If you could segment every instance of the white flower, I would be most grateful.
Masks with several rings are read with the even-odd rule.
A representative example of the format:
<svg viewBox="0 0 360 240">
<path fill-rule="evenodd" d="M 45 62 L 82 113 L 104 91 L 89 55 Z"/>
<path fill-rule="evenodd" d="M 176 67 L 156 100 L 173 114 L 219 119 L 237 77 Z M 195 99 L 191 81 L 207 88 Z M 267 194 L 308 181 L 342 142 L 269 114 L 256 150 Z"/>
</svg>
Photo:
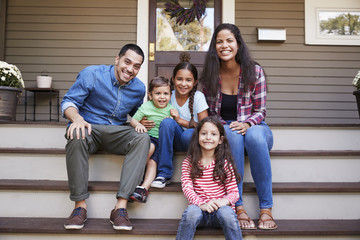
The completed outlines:
<svg viewBox="0 0 360 240">
<path fill-rule="evenodd" d="M 358 89 L 360 89 L 360 71 L 358 71 L 358 72 L 354 79 L 353 80 L 352 85 L 353 83 L 353 87 L 354 86 Z"/>
<path fill-rule="evenodd" d="M 25 87 L 24 84 L 24 82 L 20 71 L 16 66 L 3 61 L 0 61 L 0 74 L 2 83 L 1 86 L 20 87 Z"/>
</svg>

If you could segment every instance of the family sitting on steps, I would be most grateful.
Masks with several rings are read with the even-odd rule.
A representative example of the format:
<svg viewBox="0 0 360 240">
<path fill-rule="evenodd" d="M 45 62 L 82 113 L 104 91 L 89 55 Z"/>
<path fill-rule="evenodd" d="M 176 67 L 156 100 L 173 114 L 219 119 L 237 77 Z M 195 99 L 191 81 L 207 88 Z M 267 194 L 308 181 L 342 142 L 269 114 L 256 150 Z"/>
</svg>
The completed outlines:
<svg viewBox="0 0 360 240">
<path fill-rule="evenodd" d="M 252 176 L 254 180 L 259 200 L 260 214 L 257 229 L 276 229 L 277 225 L 272 217 L 272 178 L 269 152 L 273 144 L 272 132 L 264 121 L 266 113 L 266 76 L 261 66 L 252 59 L 238 28 L 232 24 L 221 24 L 215 29 L 205 60 L 202 76 L 198 78 L 197 68 L 190 62 L 189 54 L 181 54 L 179 63 L 174 69 L 171 79 L 156 77 L 150 81 L 148 88 L 149 101 L 143 103 L 146 91 L 145 85 L 136 77 L 144 60 L 144 54 L 140 47 L 134 44 L 127 44 L 122 48 L 113 65 L 89 66 L 80 72 L 75 82 L 63 98 L 61 105 L 62 115 L 70 121 L 66 131 L 66 161 L 70 194 L 70 199 L 75 202 L 74 210 L 64 224 L 65 229 L 82 229 L 87 218 L 87 212 L 89 155 L 101 149 L 111 153 L 125 156 L 115 206 L 110 215 L 110 220 L 115 230 L 132 230 L 133 226 L 127 214 L 127 203 L 133 201 L 145 203 L 148 196 L 150 187 L 163 188 L 170 183 L 173 173 L 173 151 L 189 152 L 182 163 L 181 178 L 182 189 L 189 204 L 183 215 L 178 228 L 177 239 L 192 239 L 197 227 L 210 226 L 223 229 L 226 239 L 241 239 L 241 229 L 256 229 L 254 222 L 247 214 L 243 207 L 242 192 L 245 153 L 248 155 Z M 127 122 L 128 115 L 132 116 L 129 126 Z M 198 82 L 203 91 L 198 91 Z"/>
</svg>

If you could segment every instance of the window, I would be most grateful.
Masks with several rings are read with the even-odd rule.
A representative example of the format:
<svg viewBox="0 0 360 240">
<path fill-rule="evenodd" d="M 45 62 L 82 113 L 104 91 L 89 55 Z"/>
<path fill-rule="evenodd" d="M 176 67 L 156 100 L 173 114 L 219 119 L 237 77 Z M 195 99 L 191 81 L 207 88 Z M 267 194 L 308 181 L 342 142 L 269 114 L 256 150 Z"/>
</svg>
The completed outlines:
<svg viewBox="0 0 360 240">
<path fill-rule="evenodd" d="M 324 45 L 360 45 L 360 0 L 354 0 L 330 1 L 326 0 L 305 0 L 305 44 Z"/>
</svg>

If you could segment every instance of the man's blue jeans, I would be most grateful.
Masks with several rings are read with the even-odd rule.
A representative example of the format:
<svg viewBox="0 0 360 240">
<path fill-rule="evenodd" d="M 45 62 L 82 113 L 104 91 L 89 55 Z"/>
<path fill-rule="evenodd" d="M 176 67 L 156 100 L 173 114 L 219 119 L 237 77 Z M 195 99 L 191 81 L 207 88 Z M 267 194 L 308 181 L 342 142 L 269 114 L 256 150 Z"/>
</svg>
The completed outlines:
<svg viewBox="0 0 360 240">
<path fill-rule="evenodd" d="M 194 129 L 188 129 L 184 130 L 176 121 L 170 118 L 165 118 L 161 123 L 159 129 L 159 160 L 157 177 L 171 178 L 173 174 L 173 151 L 187 151 Z"/>
<path fill-rule="evenodd" d="M 199 206 L 191 205 L 186 208 L 183 214 L 178 229 L 176 239 L 179 240 L 187 240 L 193 239 L 197 227 L 207 227 L 222 228 L 225 236 L 225 239 L 230 240 L 241 240 L 242 238 L 241 230 L 238 222 L 237 217 L 233 209 L 229 206 L 225 206 L 221 207 L 216 211 L 209 213 L 201 210 Z"/>
<path fill-rule="evenodd" d="M 273 137 L 272 132 L 265 122 L 261 122 L 261 124 L 250 127 L 244 136 L 236 132 L 229 129 L 229 125 L 224 125 L 227 136 L 236 165 L 241 177 L 241 181 L 238 185 L 240 198 L 235 205 L 239 206 L 243 205 L 242 195 L 244 171 L 245 149 L 249 159 L 251 173 L 254 180 L 259 201 L 259 205 L 260 209 L 270 208 L 273 206 L 272 189 L 272 178 L 270 156 L 270 151 L 273 145 Z M 231 120 L 227 123 L 230 124 Z"/>
</svg>

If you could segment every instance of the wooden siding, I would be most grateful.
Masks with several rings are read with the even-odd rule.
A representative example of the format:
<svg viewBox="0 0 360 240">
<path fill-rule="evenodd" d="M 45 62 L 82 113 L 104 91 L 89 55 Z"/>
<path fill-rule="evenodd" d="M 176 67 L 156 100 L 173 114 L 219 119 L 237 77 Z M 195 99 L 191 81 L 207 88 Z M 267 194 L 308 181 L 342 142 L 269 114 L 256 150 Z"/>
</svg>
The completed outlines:
<svg viewBox="0 0 360 240">
<path fill-rule="evenodd" d="M 304 40 L 305 27 L 304 22 L 304 0 L 235 0 L 236 24 L 240 29 L 254 57 L 264 68 L 268 76 L 268 123 L 298 123 L 359 124 L 359 119 L 351 82 L 360 67 L 360 46 L 347 46 L 305 45 Z M 136 42 L 137 0 L 7 0 L 1 0 L 1 6 L 5 5 L 7 9 L 1 9 L 2 17 L 0 21 L 0 35 L 5 41 L 1 46 L 5 61 L 16 64 L 22 72 L 27 87 L 36 87 L 36 76 L 46 70 L 53 78 L 53 87 L 60 90 L 60 99 L 76 79 L 78 72 L 88 65 L 97 64 L 112 64 L 117 53 L 125 43 Z M 285 43 L 258 43 L 256 27 L 284 27 L 287 31 L 287 39 Z M 48 119 L 48 98 L 39 95 L 37 101 L 40 106 L 36 110 L 36 119 Z M 24 96 L 17 110 L 17 121 L 24 120 Z M 32 105 L 32 94 L 29 92 L 29 105 Z M 32 118 L 32 107 L 28 111 L 28 118 Z"/>
<path fill-rule="evenodd" d="M 248 44 L 253 56 L 264 68 L 268 77 L 267 123 L 334 123 L 343 124 L 359 123 L 359 118 L 353 93 L 354 89 L 351 84 L 353 79 L 360 67 L 360 46 L 331 46 L 305 45 L 304 0 L 277 0 L 273 1 L 261 0 L 236 0 L 235 5 L 236 24 L 240 29 L 245 40 Z M 286 28 L 287 34 L 287 39 L 285 43 L 257 43 L 257 27 L 275 27 Z"/>
<path fill-rule="evenodd" d="M 60 99 L 74 82 L 79 71 L 88 65 L 99 64 L 113 64 L 116 55 L 124 44 L 136 42 L 137 6 L 136 0 L 29 0 L 7 0 L 7 9 L 5 45 L 5 60 L 17 65 L 22 72 L 26 87 L 36 87 L 36 76 L 40 75 L 42 71 L 47 71 L 53 78 L 52 87 L 60 90 Z M 38 96 L 37 101 L 39 106 L 36 110 L 36 120 L 49 120 L 48 96 Z M 21 122 L 24 118 L 24 98 L 23 96 L 17 110 L 17 120 Z M 33 95 L 29 91 L 28 119 L 32 118 Z M 53 98 L 53 107 L 56 102 Z M 52 113 L 56 110 L 54 106 Z"/>
</svg>

